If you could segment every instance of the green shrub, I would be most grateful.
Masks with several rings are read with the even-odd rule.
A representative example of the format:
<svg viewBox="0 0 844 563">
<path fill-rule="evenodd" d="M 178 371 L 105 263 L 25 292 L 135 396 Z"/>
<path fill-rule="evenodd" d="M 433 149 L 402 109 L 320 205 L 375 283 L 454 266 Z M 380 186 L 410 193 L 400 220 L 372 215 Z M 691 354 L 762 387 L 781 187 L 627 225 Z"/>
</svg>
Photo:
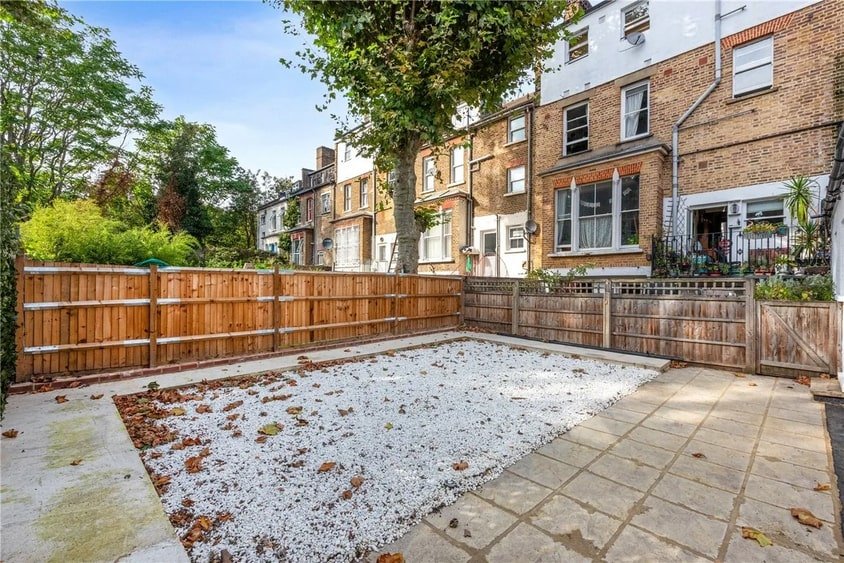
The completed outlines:
<svg viewBox="0 0 844 563">
<path fill-rule="evenodd" d="M 760 300 L 787 301 L 834 301 L 834 295 L 833 283 L 831 275 L 811 276 L 801 279 L 785 279 L 777 277 L 771 277 L 757 284 L 755 292 L 755 299 Z"/>
<path fill-rule="evenodd" d="M 204 255 L 203 266 L 211 268 L 243 268 L 247 263 L 258 269 L 272 269 L 276 263 L 283 267 L 288 266 L 282 261 L 281 257 L 271 252 L 255 249 L 230 248 L 222 247 L 208 247 Z"/>
<path fill-rule="evenodd" d="M 156 229 L 145 227 L 128 229 L 118 221 L 104 217 L 100 208 L 90 200 L 57 201 L 51 206 L 36 209 L 30 220 L 20 226 L 24 250 L 32 259 L 48 261 L 131 265 L 155 257 L 172 265 L 187 265 L 193 260 L 199 245 L 191 235 L 181 232 L 172 235 L 163 227 Z"/>
</svg>

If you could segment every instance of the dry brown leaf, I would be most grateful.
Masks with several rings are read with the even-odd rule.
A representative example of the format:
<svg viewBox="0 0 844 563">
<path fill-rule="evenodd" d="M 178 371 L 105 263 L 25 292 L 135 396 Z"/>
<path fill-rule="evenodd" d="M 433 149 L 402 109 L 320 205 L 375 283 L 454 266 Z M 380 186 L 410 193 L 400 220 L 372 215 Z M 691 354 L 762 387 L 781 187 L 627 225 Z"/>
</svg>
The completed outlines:
<svg viewBox="0 0 844 563">
<path fill-rule="evenodd" d="M 334 468 L 336 464 L 337 463 L 332 461 L 329 461 L 322 463 L 318 469 L 318 473 L 322 473 L 327 472 Z"/>
<path fill-rule="evenodd" d="M 817 528 L 821 528 L 823 524 L 820 520 L 813 515 L 809 510 L 802 508 L 791 508 L 790 511 L 792 516 L 798 520 L 802 524 Z"/>
<path fill-rule="evenodd" d="M 181 505 L 185 507 L 190 507 L 194 505 L 194 501 L 191 499 L 187 497 L 186 497 L 181 501 Z M 168 479 L 169 482 L 169 476 L 167 479 Z"/>
<path fill-rule="evenodd" d="M 170 483 L 172 477 L 165 475 L 161 475 L 154 478 L 153 481 L 154 486 L 158 489 L 165 486 Z M 185 504 L 184 499 L 182 505 L 187 506 L 191 505 Z M 190 499 L 185 499 L 186 501 Z M 191 502 L 192 505 L 192 501 Z"/>
<path fill-rule="evenodd" d="M 804 375 L 803 375 L 796 377 L 796 382 L 801 385 L 808 386 L 812 385 L 811 384 L 811 380 L 808 376 Z"/>
<path fill-rule="evenodd" d="M 692 456 L 693 457 L 699 459 L 706 459 L 706 455 L 701 452 L 696 452 L 691 454 Z"/>
<path fill-rule="evenodd" d="M 186 414 L 186 412 L 184 408 L 178 407 L 176 407 L 170 410 L 170 414 L 174 416 L 182 416 Z"/>
<path fill-rule="evenodd" d="M 103 396 L 103 394 L 92 394 L 90 397 L 90 399 L 95 400 L 101 399 Z"/>
<path fill-rule="evenodd" d="M 344 490 L 342 494 L 341 493 L 341 498 L 344 500 L 350 500 L 352 497 L 352 491 L 350 490 Z"/>
<path fill-rule="evenodd" d="M 452 468 L 457 471 L 462 471 L 468 468 L 469 466 L 468 462 L 462 460 L 459 462 L 453 463 Z"/>
<path fill-rule="evenodd" d="M 230 411 L 242 405 L 244 401 L 241 400 L 230 403 L 223 408 L 223 411 L 226 412 Z"/>
<path fill-rule="evenodd" d="M 402 553 L 382 553 L 378 558 L 376 563 L 404 563 L 405 561 Z"/>
<path fill-rule="evenodd" d="M 200 414 L 208 413 L 212 412 L 210 405 L 205 404 L 201 404 L 196 407 L 196 412 Z"/>
<path fill-rule="evenodd" d="M 830 491 L 831 489 L 831 485 L 829 484 L 824 484 L 816 483 L 816 485 L 813 490 L 816 491 L 820 492 L 825 491 Z"/>
<path fill-rule="evenodd" d="M 350 484 L 356 489 L 360 487 L 363 483 L 364 481 L 363 477 L 358 475 L 359 476 L 355 476 L 350 479 Z"/>
<path fill-rule="evenodd" d="M 224 522 L 229 521 L 233 519 L 233 516 L 228 512 L 222 512 L 217 514 L 216 519 L 217 522 Z"/>
<path fill-rule="evenodd" d="M 742 527 L 741 530 L 743 538 L 756 540 L 761 547 L 767 547 L 773 545 L 771 541 L 765 534 L 758 530 L 754 528 L 746 527 Z"/>
<path fill-rule="evenodd" d="M 829 380 L 831 377 L 829 373 L 822 373 L 819 375 L 820 379 Z"/>
<path fill-rule="evenodd" d="M 344 417 L 353 412 L 353 408 L 349 407 L 348 409 L 338 409 L 338 412 L 341 417 Z"/>
<path fill-rule="evenodd" d="M 55 397 L 55 401 L 59 404 L 67 402 L 68 400 L 66 396 L 67 395 L 60 395 Z"/>
<path fill-rule="evenodd" d="M 9 429 L 9 430 L 2 432 L 2 436 L 8 438 L 15 438 L 18 436 L 19 432 L 15 429 Z"/>
<path fill-rule="evenodd" d="M 746 374 L 738 372 L 734 372 L 734 376 L 738 378 L 745 378 L 746 376 Z"/>
<path fill-rule="evenodd" d="M 75 459 L 70 462 L 70 465 L 73 466 L 77 466 L 81 464 L 83 460 L 81 458 L 79 459 Z"/>
<path fill-rule="evenodd" d="M 268 435 L 261 435 L 256 438 L 255 442 L 260 443 L 264 443 L 267 441 L 268 437 Z"/>
<path fill-rule="evenodd" d="M 304 407 L 298 406 L 291 406 L 286 409 L 287 414 L 294 415 L 298 415 L 302 412 L 303 408 Z"/>
<path fill-rule="evenodd" d="M 185 466 L 188 473 L 197 473 L 202 470 L 203 456 L 191 456 L 185 460 Z"/>
<path fill-rule="evenodd" d="M 755 383 L 752 382 L 747 385 L 752 386 L 754 387 L 758 385 L 759 384 Z"/>
<path fill-rule="evenodd" d="M 196 525 L 206 531 L 211 529 L 212 525 L 211 519 L 206 516 L 201 516 L 196 520 Z"/>
</svg>

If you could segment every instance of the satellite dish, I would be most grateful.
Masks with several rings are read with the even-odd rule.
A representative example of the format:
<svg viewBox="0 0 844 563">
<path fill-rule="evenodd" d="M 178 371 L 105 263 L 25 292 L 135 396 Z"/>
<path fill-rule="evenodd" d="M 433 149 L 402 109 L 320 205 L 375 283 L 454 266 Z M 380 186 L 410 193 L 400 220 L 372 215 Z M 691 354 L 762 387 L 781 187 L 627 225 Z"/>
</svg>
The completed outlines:
<svg viewBox="0 0 844 563">
<path fill-rule="evenodd" d="M 644 44 L 645 40 L 644 34 L 640 32 L 631 32 L 625 36 L 626 41 L 633 46 Z"/>
<path fill-rule="evenodd" d="M 333 247 L 334 241 L 330 238 L 324 238 L 322 242 L 322 247 L 327 250 L 331 249 Z"/>
<path fill-rule="evenodd" d="M 534 234 L 538 231 L 538 224 L 532 219 L 529 220 L 524 224 L 525 231 L 529 234 L 533 235 Z"/>
</svg>

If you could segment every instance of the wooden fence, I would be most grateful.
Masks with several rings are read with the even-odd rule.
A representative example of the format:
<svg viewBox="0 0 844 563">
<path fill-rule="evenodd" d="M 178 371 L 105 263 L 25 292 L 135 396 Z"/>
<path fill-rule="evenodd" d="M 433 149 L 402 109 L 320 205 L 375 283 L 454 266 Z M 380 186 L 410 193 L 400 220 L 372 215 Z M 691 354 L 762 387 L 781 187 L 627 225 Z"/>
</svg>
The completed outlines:
<svg viewBox="0 0 844 563">
<path fill-rule="evenodd" d="M 841 303 L 757 302 L 754 298 L 754 280 L 727 278 L 670 280 L 652 279 L 612 280 L 582 280 L 552 284 L 518 279 L 490 278 L 467 278 L 464 288 L 464 320 L 467 325 L 513 335 L 664 357 L 755 373 L 782 375 L 836 373 L 842 363 L 837 344 L 840 340 Z"/>
<path fill-rule="evenodd" d="M 383 274 L 181 268 L 143 268 L 34 262 L 18 260 L 18 325 L 17 336 L 18 359 L 16 381 L 107 371 L 134 369 L 269 352 L 329 342 L 452 328 L 460 324 L 461 279 L 456 277 Z"/>
</svg>

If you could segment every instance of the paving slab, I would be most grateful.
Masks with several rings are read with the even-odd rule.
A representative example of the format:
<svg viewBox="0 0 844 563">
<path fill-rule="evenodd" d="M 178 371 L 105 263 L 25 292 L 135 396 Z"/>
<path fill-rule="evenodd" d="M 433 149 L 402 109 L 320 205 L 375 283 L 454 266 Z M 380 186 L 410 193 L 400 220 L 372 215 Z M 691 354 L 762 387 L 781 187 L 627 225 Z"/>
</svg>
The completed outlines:
<svg viewBox="0 0 844 563">
<path fill-rule="evenodd" d="M 477 495 L 497 505 L 517 514 L 524 514 L 531 510 L 545 498 L 552 493 L 552 489 L 544 487 L 506 470 L 501 476 L 485 484 L 476 491 Z"/>
<path fill-rule="evenodd" d="M 371 563 L 375 563 L 379 555 L 387 553 L 402 553 L 407 561 L 419 561 L 426 560 L 447 563 L 462 563 L 468 561 L 471 556 L 466 552 L 453 544 L 433 530 L 429 524 L 423 522 L 416 525 L 400 539 L 370 555 L 368 559 Z"/>
<path fill-rule="evenodd" d="M 658 537 L 648 532 L 630 525 L 625 527 L 610 550 L 606 554 L 605 560 L 610 563 L 652 563 L 656 561 L 671 563 L 695 563 L 709 561 L 704 558 L 693 554 L 677 544 Z"/>
<path fill-rule="evenodd" d="M 585 445 L 579 444 L 560 438 L 556 438 L 538 450 L 538 453 L 576 467 L 583 467 L 591 462 L 603 452 L 599 449 L 596 449 Z"/>
<path fill-rule="evenodd" d="M 597 511 L 577 501 L 562 495 L 554 495 L 537 510 L 529 519 L 533 525 L 558 538 L 559 541 L 582 555 L 595 558 L 622 524 L 622 521 Z"/>
<path fill-rule="evenodd" d="M 426 516 L 424 520 L 433 527 L 451 538 L 457 543 L 469 548 L 479 549 L 485 547 L 517 521 L 516 517 L 473 494 L 466 494 L 453 504 Z M 457 519 L 458 523 L 457 527 L 452 528 L 450 524 L 453 519 Z M 466 535 L 465 530 L 468 530 L 470 535 Z"/>
<path fill-rule="evenodd" d="M 572 562 L 576 563 L 593 561 L 592 559 L 581 555 L 528 524 L 521 523 L 496 543 L 489 551 L 485 561 L 492 563 L 510 563 L 514 561 L 527 562 L 550 562 L 565 563 Z"/>
<path fill-rule="evenodd" d="M 588 472 L 583 472 L 561 490 L 564 494 L 591 506 L 596 509 L 623 519 L 638 501 L 643 498 L 644 493 Z"/>
</svg>

